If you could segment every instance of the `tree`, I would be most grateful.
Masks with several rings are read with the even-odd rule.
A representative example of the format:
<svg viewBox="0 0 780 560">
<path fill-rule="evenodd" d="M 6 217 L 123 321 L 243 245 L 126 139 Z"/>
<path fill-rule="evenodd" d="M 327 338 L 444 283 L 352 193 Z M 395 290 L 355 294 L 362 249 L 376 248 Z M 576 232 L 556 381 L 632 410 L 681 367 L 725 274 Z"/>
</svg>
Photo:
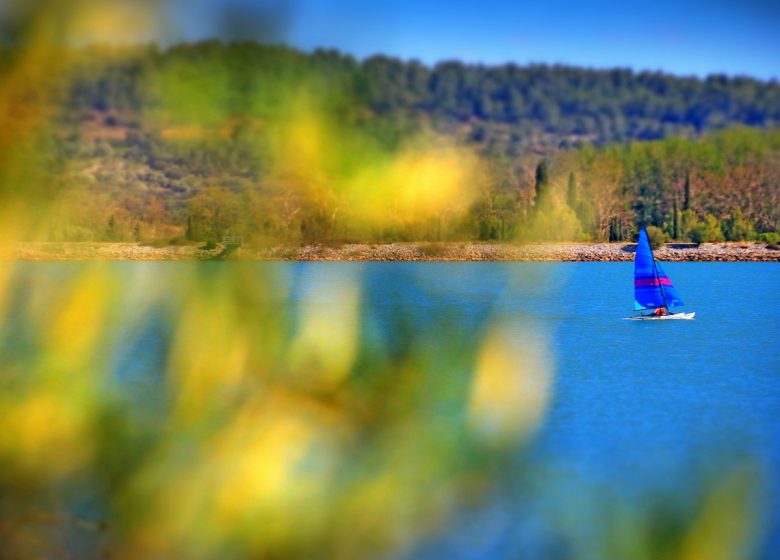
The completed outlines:
<svg viewBox="0 0 780 560">
<path fill-rule="evenodd" d="M 117 237 L 117 229 L 115 216 L 112 214 L 109 219 L 107 224 L 106 231 L 106 236 L 107 240 L 111 241 L 115 241 Z"/>
<path fill-rule="evenodd" d="M 633 217 L 628 209 L 623 187 L 626 180 L 625 169 L 617 152 L 611 150 L 597 155 L 592 159 L 588 158 L 584 164 L 584 172 L 587 182 L 583 182 L 589 205 L 588 212 L 592 217 L 592 231 L 596 239 L 607 240 L 623 240 L 625 234 L 630 232 Z"/>
<path fill-rule="evenodd" d="M 548 204 L 550 195 L 549 190 L 549 165 L 547 159 L 543 159 L 536 165 L 535 176 L 535 207 L 539 208 L 544 204 Z"/>
<path fill-rule="evenodd" d="M 192 215 L 188 213 L 187 219 L 187 223 L 185 233 L 185 239 L 189 241 L 194 241 L 194 232 L 193 228 Z"/>
<path fill-rule="evenodd" d="M 686 173 L 684 187 L 684 192 L 683 211 L 690 210 L 692 203 L 692 198 L 690 177 L 690 173 L 688 170 Z"/>
<path fill-rule="evenodd" d="M 752 223 L 746 219 L 741 209 L 735 207 L 727 219 L 723 222 L 723 233 L 726 240 L 732 241 L 752 240 L 755 236 L 755 230 Z"/>
<path fill-rule="evenodd" d="M 226 189 L 212 187 L 200 191 L 190 200 L 189 207 L 193 228 L 193 238 L 217 243 L 226 233 L 231 233 L 231 229 L 238 223 L 240 212 L 236 197 L 232 192 Z"/>
<path fill-rule="evenodd" d="M 155 226 L 166 222 L 168 218 L 165 206 L 158 196 L 153 195 L 149 198 L 144 211 L 144 220 L 151 225 Z"/>
<path fill-rule="evenodd" d="M 696 243 L 711 242 L 720 242 L 724 240 L 724 237 L 718 220 L 713 214 L 708 214 L 703 221 L 697 222 L 690 230 L 688 235 L 692 241 Z"/>
</svg>

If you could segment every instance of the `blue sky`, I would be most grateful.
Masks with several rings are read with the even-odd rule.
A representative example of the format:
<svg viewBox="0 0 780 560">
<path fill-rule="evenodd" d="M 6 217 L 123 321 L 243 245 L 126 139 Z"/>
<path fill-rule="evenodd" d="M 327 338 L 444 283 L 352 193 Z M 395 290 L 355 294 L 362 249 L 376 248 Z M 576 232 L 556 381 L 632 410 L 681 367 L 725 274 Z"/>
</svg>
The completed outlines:
<svg viewBox="0 0 780 560">
<path fill-rule="evenodd" d="M 627 0 L 622 2 L 557 0 L 519 1 L 402 0 L 379 2 L 348 0 L 302 0 L 280 3 L 239 0 L 174 0 L 170 10 L 174 39 L 194 40 L 208 37 L 237 35 L 245 37 L 258 35 L 308 50 L 319 47 L 336 48 L 362 58 L 377 53 L 417 59 L 430 64 L 440 60 L 451 59 L 490 64 L 512 62 L 523 64 L 531 62 L 560 63 L 601 68 L 619 66 L 701 76 L 712 73 L 743 74 L 765 79 L 780 78 L 780 1 L 746 0 L 739 2 L 723 0 Z M 252 24 L 274 20 L 274 30 Z"/>
</svg>

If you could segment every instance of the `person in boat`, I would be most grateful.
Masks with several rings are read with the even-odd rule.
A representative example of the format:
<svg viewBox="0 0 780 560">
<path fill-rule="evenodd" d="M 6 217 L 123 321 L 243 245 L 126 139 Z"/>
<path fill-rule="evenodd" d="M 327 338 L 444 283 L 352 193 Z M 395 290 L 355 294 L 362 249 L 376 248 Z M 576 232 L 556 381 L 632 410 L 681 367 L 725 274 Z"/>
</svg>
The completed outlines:
<svg viewBox="0 0 780 560">
<path fill-rule="evenodd" d="M 655 316 L 662 316 L 667 315 L 667 313 L 665 307 L 659 307 L 661 308 L 657 308 L 654 313 Z"/>
</svg>

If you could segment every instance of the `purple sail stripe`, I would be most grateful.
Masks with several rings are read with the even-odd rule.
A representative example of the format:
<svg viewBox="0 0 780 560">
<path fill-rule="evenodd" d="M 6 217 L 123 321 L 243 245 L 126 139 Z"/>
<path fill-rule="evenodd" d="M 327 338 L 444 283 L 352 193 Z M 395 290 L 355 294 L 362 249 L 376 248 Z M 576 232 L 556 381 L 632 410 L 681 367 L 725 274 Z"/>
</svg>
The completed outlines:
<svg viewBox="0 0 780 560">
<path fill-rule="evenodd" d="M 648 286 L 656 286 L 661 285 L 668 286 L 672 286 L 671 282 L 668 278 L 664 277 L 659 279 L 653 278 L 635 279 L 635 287 Z"/>
</svg>

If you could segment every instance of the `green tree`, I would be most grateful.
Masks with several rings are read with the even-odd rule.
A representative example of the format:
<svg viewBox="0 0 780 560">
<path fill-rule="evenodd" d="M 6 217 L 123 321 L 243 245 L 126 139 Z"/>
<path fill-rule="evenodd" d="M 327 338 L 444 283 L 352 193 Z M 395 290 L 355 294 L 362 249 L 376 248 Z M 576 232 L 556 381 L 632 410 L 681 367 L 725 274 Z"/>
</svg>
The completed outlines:
<svg viewBox="0 0 780 560">
<path fill-rule="evenodd" d="M 550 195 L 549 164 L 547 159 L 543 159 L 536 165 L 535 176 L 535 204 L 536 208 L 540 208 L 550 202 Z"/>
<path fill-rule="evenodd" d="M 229 233 L 236 233 L 231 231 L 238 223 L 241 212 L 235 194 L 226 189 L 211 187 L 198 192 L 190 201 L 188 206 L 192 220 L 194 239 L 201 241 L 217 242 L 225 235 Z"/>
<path fill-rule="evenodd" d="M 109 241 L 115 241 L 117 238 L 117 226 L 115 216 L 112 214 L 109 218 L 106 229 L 106 239 Z"/>
<path fill-rule="evenodd" d="M 522 227 L 519 232 L 519 238 L 524 241 L 539 241 L 543 242 L 556 241 L 578 241 L 581 236 L 581 226 L 574 211 L 564 205 L 556 207 L 543 208 L 534 213 L 529 222 Z"/>
<path fill-rule="evenodd" d="M 187 223 L 185 233 L 185 239 L 189 241 L 195 240 L 194 235 L 192 215 L 188 213 L 187 219 Z"/>
<path fill-rule="evenodd" d="M 692 201 L 692 197 L 690 176 L 690 172 L 688 170 L 685 177 L 684 190 L 683 211 L 691 209 Z"/>
<path fill-rule="evenodd" d="M 755 238 L 755 230 L 752 223 L 746 219 L 741 209 L 737 208 L 732 210 L 730 215 L 723 223 L 723 234 L 726 240 L 731 241 L 751 240 Z"/>
<path fill-rule="evenodd" d="M 688 234 L 691 240 L 696 243 L 711 242 L 720 242 L 724 240 L 724 237 L 718 220 L 713 214 L 708 214 L 703 221 L 697 222 L 690 230 Z"/>
<path fill-rule="evenodd" d="M 689 232 L 698 226 L 700 222 L 698 215 L 694 211 L 689 209 L 690 210 L 685 210 L 680 213 L 680 229 L 679 233 L 681 239 L 690 239 Z"/>
</svg>

